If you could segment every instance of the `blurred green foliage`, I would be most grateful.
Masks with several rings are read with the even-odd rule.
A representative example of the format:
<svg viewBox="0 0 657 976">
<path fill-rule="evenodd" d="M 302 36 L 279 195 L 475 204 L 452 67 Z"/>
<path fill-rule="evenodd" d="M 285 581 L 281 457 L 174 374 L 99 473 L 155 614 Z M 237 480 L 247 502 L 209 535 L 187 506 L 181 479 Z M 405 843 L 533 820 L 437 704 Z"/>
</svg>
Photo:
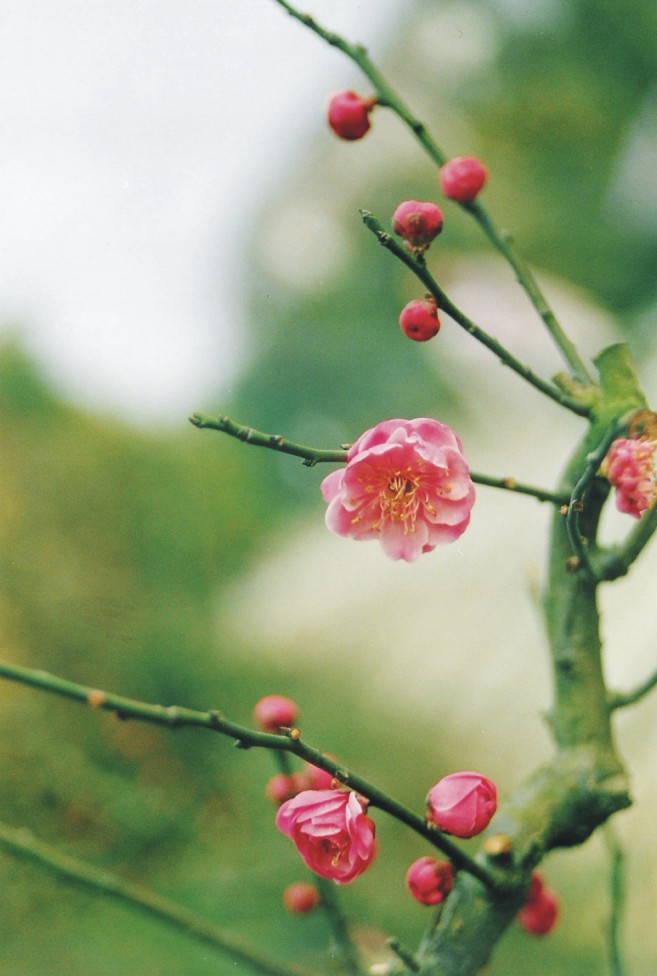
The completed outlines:
<svg viewBox="0 0 657 976">
<path fill-rule="evenodd" d="M 302 704 L 304 733 L 420 810 L 428 776 L 454 748 L 438 714 L 429 735 L 418 736 L 412 715 L 380 716 L 371 712 L 365 693 L 344 674 L 289 671 L 283 654 L 275 670 L 250 647 L 226 646 L 217 609 L 219 593 L 263 553 L 301 506 L 319 506 L 318 474 L 292 461 L 184 427 L 174 434 L 141 433 L 72 408 L 56 397 L 16 346 L 8 345 L 0 351 L 0 593 L 3 657 L 138 698 L 201 708 L 217 707 L 247 723 L 254 700 L 271 690 L 289 694 Z M 328 960 L 325 920 L 286 917 L 279 902 L 282 885 L 303 876 L 302 866 L 286 840 L 277 837 L 262 789 L 275 767 L 267 754 L 237 752 L 228 742 L 200 731 L 166 731 L 130 723 L 3 683 L 0 723 L 4 777 L 0 818 L 147 885 L 287 957 L 319 969 Z M 657 66 L 657 8 L 640 0 L 566 0 L 534 28 L 494 3 L 497 54 L 453 87 L 428 89 L 420 76 L 402 81 L 436 111 L 427 120 L 450 153 L 479 151 L 494 173 L 487 199 L 530 260 L 589 289 L 630 330 L 656 297 L 657 229 L 625 217 L 613 191 L 619 157 L 654 85 Z M 253 308 L 252 357 L 232 402 L 220 408 L 257 427 L 328 447 L 350 439 L 382 416 L 417 415 L 467 406 L 453 378 L 400 336 L 396 311 L 409 297 L 407 276 L 362 228 L 354 208 L 348 213 L 321 190 L 325 134 L 312 155 L 289 174 L 334 211 L 350 237 L 350 260 L 322 289 L 287 287 L 263 267 L 248 276 Z M 2 854 L 3 896 L 0 905 L 0 970 L 8 976 L 115 976 L 130 972 L 176 976 L 233 971 L 233 964 L 145 919 Z M 416 943 L 427 915 L 404 894 L 402 878 L 408 862 L 426 851 L 398 825 L 379 817 L 382 854 L 372 870 L 344 893 L 346 907 L 364 920 L 363 941 L 378 946 L 386 933 Z M 576 920 L 566 914 L 560 933 L 541 945 L 516 931 L 501 945 L 490 974 L 606 974 L 600 931 L 581 936 Z M 372 168 L 357 204 L 389 215 L 412 183 L 416 197 L 434 196 L 435 176 L 420 158 L 410 166 Z M 443 7 L 426 1 L 412 6 L 395 42 L 394 63 L 411 63 L 413 19 Z M 445 240 L 454 251 L 482 245 L 474 227 L 455 218 Z M 441 126 L 443 117 L 467 117 L 473 145 L 458 146 Z M 575 873 L 561 888 L 566 905 L 584 896 Z"/>
</svg>

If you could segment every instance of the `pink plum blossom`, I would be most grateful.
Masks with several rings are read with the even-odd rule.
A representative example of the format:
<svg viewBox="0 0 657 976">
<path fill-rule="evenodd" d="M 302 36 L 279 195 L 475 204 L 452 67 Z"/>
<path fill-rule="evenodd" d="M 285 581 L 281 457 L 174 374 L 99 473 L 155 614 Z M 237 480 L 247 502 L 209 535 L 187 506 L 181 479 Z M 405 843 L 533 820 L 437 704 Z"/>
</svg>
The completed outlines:
<svg viewBox="0 0 657 976">
<path fill-rule="evenodd" d="M 473 200 L 478 194 L 485 184 L 488 176 L 487 168 L 478 158 L 469 156 L 462 156 L 451 159 L 442 166 L 439 176 L 442 189 L 447 197 L 463 203 Z"/>
<path fill-rule="evenodd" d="M 430 418 L 418 418 L 413 420 L 395 419 L 383 421 L 363 433 L 349 450 L 346 467 L 333 472 L 324 479 L 321 488 L 327 504 L 326 524 L 333 532 L 359 540 L 378 539 L 388 557 L 411 562 L 440 544 L 454 541 L 464 532 L 469 522 L 475 493 L 460 439 L 448 426 Z"/>
<path fill-rule="evenodd" d="M 412 249 L 416 248 L 424 250 L 442 230 L 443 224 L 443 215 L 441 210 L 435 203 L 410 200 L 401 203 L 396 209 L 392 218 L 392 224 L 395 234 L 401 236 L 406 244 Z"/>
<path fill-rule="evenodd" d="M 311 869 L 321 876 L 342 884 L 352 881 L 368 867 L 376 853 L 375 828 L 374 822 L 364 813 L 366 802 L 352 791 L 338 790 L 306 790 L 286 802 L 280 807 L 276 819 L 277 827 L 292 839 L 302 857 Z"/>
<path fill-rule="evenodd" d="M 657 442 L 644 438 L 621 438 L 614 441 L 602 463 L 600 471 L 607 478 L 616 491 L 616 506 L 622 512 L 639 519 L 642 512 L 654 506 L 657 499 L 657 474 L 655 450 L 657 446 Z"/>
<path fill-rule="evenodd" d="M 428 809 L 427 820 L 445 832 L 461 838 L 470 838 L 482 832 L 488 825 L 497 809 L 497 792 L 495 784 L 489 779 L 476 772 L 465 771 L 447 775 L 430 789 L 427 799 Z"/>
<path fill-rule="evenodd" d="M 453 867 L 449 861 L 438 861 L 435 857 L 425 856 L 418 859 L 411 864 L 406 874 L 406 884 L 412 896 L 420 903 L 426 905 L 436 905 L 442 902 L 452 888 L 454 875 Z"/>
</svg>

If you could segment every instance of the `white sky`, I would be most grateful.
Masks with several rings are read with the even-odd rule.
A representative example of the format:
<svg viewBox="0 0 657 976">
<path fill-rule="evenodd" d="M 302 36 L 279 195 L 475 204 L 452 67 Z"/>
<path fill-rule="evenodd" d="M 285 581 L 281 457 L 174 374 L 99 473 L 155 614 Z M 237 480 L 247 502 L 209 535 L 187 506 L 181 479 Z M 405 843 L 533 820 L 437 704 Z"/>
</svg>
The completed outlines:
<svg viewBox="0 0 657 976">
<path fill-rule="evenodd" d="M 240 248 L 257 205 L 282 177 L 296 147 L 321 129 L 326 93 L 355 82 L 355 70 L 343 55 L 329 48 L 269 0 L 5 0 L 0 10 L 0 328 L 21 337 L 66 397 L 146 422 L 180 420 L 231 381 L 239 360 L 240 300 L 233 285 L 241 261 Z M 302 6 L 324 24 L 380 52 L 389 26 L 409 8 L 407 0 L 308 0 Z"/>
</svg>

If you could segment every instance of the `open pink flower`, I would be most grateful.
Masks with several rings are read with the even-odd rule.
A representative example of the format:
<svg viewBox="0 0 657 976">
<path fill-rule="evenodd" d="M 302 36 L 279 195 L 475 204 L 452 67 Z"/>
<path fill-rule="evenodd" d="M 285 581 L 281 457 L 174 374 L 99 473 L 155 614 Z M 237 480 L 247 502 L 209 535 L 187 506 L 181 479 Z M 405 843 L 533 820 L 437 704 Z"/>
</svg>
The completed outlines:
<svg viewBox="0 0 657 976">
<path fill-rule="evenodd" d="M 463 838 L 470 838 L 480 833 L 487 827 L 497 808 L 497 792 L 495 784 L 488 778 L 476 772 L 465 771 L 447 775 L 432 787 L 427 798 L 428 809 L 427 820 L 447 833 Z"/>
<path fill-rule="evenodd" d="M 368 867 L 376 853 L 375 824 L 364 812 L 365 804 L 354 792 L 341 790 L 306 790 L 286 802 L 280 807 L 276 819 L 277 827 L 292 839 L 302 857 L 311 869 L 321 876 L 342 884 L 353 880 Z"/>
<path fill-rule="evenodd" d="M 609 481 L 616 490 L 616 506 L 620 511 L 639 518 L 644 510 L 653 507 L 657 500 L 657 469 L 656 454 L 657 442 L 646 438 L 620 438 L 613 442 L 599 470 Z"/>
<path fill-rule="evenodd" d="M 327 502 L 326 523 L 333 532 L 359 540 L 379 539 L 387 556 L 414 562 L 421 553 L 433 550 L 436 545 L 454 541 L 463 533 L 469 523 L 475 492 L 460 440 L 448 426 L 430 418 L 417 418 L 412 420 L 394 419 L 381 422 L 361 435 L 349 450 L 346 467 L 333 472 L 324 479 L 321 488 Z"/>
</svg>

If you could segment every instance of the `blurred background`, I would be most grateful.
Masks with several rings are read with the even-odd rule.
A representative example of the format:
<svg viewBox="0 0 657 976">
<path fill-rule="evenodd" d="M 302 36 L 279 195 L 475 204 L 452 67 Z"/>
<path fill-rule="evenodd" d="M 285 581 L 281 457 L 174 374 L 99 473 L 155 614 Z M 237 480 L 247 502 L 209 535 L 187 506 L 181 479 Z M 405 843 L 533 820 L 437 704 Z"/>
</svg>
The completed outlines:
<svg viewBox="0 0 657 976">
<path fill-rule="evenodd" d="M 304 735 L 419 811 L 428 787 L 451 768 L 475 768 L 495 778 L 505 796 L 551 751 L 544 721 L 550 682 L 538 602 L 549 513 L 534 501 L 480 489 L 471 528 L 460 542 L 411 566 L 388 563 L 380 550 L 329 536 L 323 525 L 322 470 L 191 428 L 186 418 L 193 411 L 228 413 L 261 429 L 327 448 L 350 440 L 382 417 L 432 415 L 456 427 L 474 469 L 552 486 L 582 424 L 522 384 L 449 322 L 427 347 L 406 341 L 396 325 L 399 310 L 419 289 L 362 227 L 357 208 L 373 210 L 385 224 L 402 198 L 439 200 L 435 170 L 396 119 L 378 109 L 368 138 L 355 145 L 337 142 L 323 120 L 326 96 L 341 87 L 370 93 L 354 67 L 268 0 L 97 2 L 23 0 L 0 8 L 0 283 L 1 617 L 3 658 L 137 698 L 220 710 L 249 725 L 255 700 L 274 691 L 299 701 Z M 325 25 L 363 42 L 448 155 L 477 154 L 492 172 L 484 200 L 530 261 L 568 330 L 589 356 L 619 337 L 629 340 L 650 399 L 657 377 L 653 324 L 657 307 L 657 9 L 639 0 L 415 0 L 308 0 L 307 7 Z M 271 755 L 237 751 L 218 736 L 129 724 L 5 682 L 0 688 L 1 819 L 143 884 L 270 949 L 274 956 L 331 971 L 324 918 L 290 918 L 280 903 L 284 884 L 304 877 L 303 863 L 276 830 L 263 787 L 274 771 Z M 208 975 L 239 967 L 157 924 L 2 853 L 0 969 L 9 976 Z M 563 921 L 543 942 L 512 930 L 492 960 L 491 975 L 605 974 L 609 862 L 598 836 L 579 849 L 550 857 L 544 872 L 563 897 Z M 561 365 L 512 275 L 458 208 L 445 203 L 446 229 L 428 255 L 434 274 L 458 304 L 546 377 Z M 623 938 L 631 976 L 655 973 L 657 949 L 651 936 L 657 892 L 652 814 L 656 802 L 654 702 L 648 700 L 617 717 L 619 743 L 633 776 L 636 806 L 616 819 L 627 849 L 628 899 Z M 422 843 L 379 814 L 381 853 L 369 872 L 342 892 L 369 962 L 380 961 L 387 934 L 415 945 L 428 919 L 403 888 L 409 861 L 428 852 Z M 651 588 L 657 560 L 647 552 L 628 578 L 603 593 L 608 672 L 613 687 L 630 688 L 653 669 L 657 636 Z M 628 527 L 610 516 L 609 538 Z"/>
</svg>

